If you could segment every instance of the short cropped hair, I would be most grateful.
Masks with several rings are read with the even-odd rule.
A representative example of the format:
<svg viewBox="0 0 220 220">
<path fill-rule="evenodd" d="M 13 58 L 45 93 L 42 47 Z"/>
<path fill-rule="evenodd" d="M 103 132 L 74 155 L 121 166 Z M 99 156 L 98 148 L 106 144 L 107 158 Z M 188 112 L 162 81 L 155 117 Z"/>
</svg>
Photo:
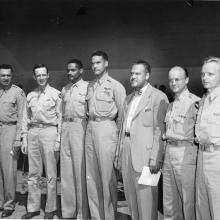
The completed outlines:
<svg viewBox="0 0 220 220">
<path fill-rule="evenodd" d="M 34 74 L 35 74 L 35 70 L 39 68 L 45 68 L 48 74 L 48 67 L 46 65 L 42 64 L 38 64 L 34 66 L 33 69 Z"/>
<path fill-rule="evenodd" d="M 90 57 L 93 58 L 91 57 L 97 56 L 101 56 L 104 60 L 108 61 L 108 56 L 106 52 L 102 51 L 96 51 L 92 53 Z"/>
<path fill-rule="evenodd" d="M 203 65 L 207 63 L 213 62 L 216 63 L 220 64 L 220 58 L 218 57 L 213 56 L 209 56 L 203 59 Z"/>
<path fill-rule="evenodd" d="M 75 63 L 77 65 L 78 69 L 82 69 L 83 67 L 83 66 L 82 62 L 78 59 L 72 59 L 68 61 L 67 64 L 67 65 L 73 63 Z"/>
<path fill-rule="evenodd" d="M 151 73 L 151 66 L 150 65 L 147 61 L 143 60 L 136 60 L 138 61 L 134 62 L 132 66 L 135 65 L 140 64 L 144 66 L 147 73 Z"/>
<path fill-rule="evenodd" d="M 0 67 L 0 69 L 10 69 L 12 73 L 13 71 L 13 67 L 9 64 L 1 64 Z"/>
</svg>

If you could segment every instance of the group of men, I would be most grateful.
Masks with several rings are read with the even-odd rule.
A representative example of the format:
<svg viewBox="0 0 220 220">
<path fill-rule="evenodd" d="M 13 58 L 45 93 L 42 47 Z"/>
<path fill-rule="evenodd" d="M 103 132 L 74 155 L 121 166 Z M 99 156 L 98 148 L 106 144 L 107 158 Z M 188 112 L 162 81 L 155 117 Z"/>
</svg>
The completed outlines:
<svg viewBox="0 0 220 220">
<path fill-rule="evenodd" d="M 158 220 L 158 187 L 145 185 L 137 183 L 144 167 L 148 167 L 152 175 L 163 170 L 163 192 L 164 220 L 220 220 L 220 194 L 218 188 L 220 181 L 220 78 L 220 58 L 210 57 L 204 60 L 201 71 L 202 83 L 206 91 L 202 99 L 191 93 L 187 87 L 189 81 L 188 70 L 181 66 L 175 66 L 171 68 L 168 74 L 169 85 L 175 97 L 174 101 L 169 104 L 166 94 L 150 85 L 151 68 L 148 62 L 140 60 L 132 64 L 130 75 L 130 81 L 133 92 L 126 97 L 125 89 L 121 83 L 109 76 L 108 71 L 108 55 L 102 51 L 95 51 L 91 56 L 91 64 L 95 77 L 93 81 L 87 82 L 82 79 L 83 67 L 82 62 L 77 59 L 70 60 L 67 64 L 67 75 L 70 82 L 60 92 L 48 84 L 49 74 L 47 67 L 42 64 L 35 66 L 33 70 L 38 87 L 26 96 L 23 91 L 12 83 L 13 68 L 7 64 L 0 65 L 0 207 L 3 218 L 11 215 L 15 207 L 16 163 L 20 146 L 22 152 L 28 155 L 29 167 L 27 213 L 21 218 L 29 219 L 40 214 L 40 209 L 42 174 L 44 168 L 46 176 L 47 195 L 44 219 L 53 219 L 57 208 L 57 161 L 60 155 L 61 187 L 61 209 L 63 218 L 116 220 L 117 206 L 117 182 L 115 168 L 122 172 L 125 196 L 133 220 Z"/>
</svg>

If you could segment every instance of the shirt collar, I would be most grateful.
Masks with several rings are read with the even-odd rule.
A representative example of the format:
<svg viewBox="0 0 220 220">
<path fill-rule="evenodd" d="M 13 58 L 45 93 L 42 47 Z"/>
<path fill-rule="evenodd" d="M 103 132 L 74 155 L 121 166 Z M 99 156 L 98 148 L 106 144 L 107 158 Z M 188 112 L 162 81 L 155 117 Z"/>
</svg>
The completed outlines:
<svg viewBox="0 0 220 220">
<path fill-rule="evenodd" d="M 105 81 L 108 79 L 108 72 L 105 73 L 101 76 L 102 77 L 97 80 L 97 81 L 100 85 Z"/>
<path fill-rule="evenodd" d="M 51 85 L 47 84 L 44 90 L 45 91 L 41 91 L 38 87 L 38 92 L 41 93 L 45 94 L 50 88 L 50 86 Z"/>
<path fill-rule="evenodd" d="M 189 90 L 187 88 L 183 91 L 182 92 L 179 96 L 175 97 L 175 101 L 181 101 L 185 100 L 186 96 L 187 98 L 189 94 Z"/>
<path fill-rule="evenodd" d="M 71 85 L 72 88 L 76 86 L 78 89 L 81 83 L 82 83 L 82 79 L 80 79 L 80 80 L 73 84 L 72 82 Z"/>
<path fill-rule="evenodd" d="M 220 95 L 220 86 L 218 86 L 218 87 L 214 89 L 211 93 L 207 94 L 207 97 L 209 97 L 209 100 L 212 101 L 219 95 Z"/>
<path fill-rule="evenodd" d="M 134 91 L 134 95 L 143 95 L 149 85 L 149 84 L 148 82 L 145 86 L 138 90 Z"/>
</svg>

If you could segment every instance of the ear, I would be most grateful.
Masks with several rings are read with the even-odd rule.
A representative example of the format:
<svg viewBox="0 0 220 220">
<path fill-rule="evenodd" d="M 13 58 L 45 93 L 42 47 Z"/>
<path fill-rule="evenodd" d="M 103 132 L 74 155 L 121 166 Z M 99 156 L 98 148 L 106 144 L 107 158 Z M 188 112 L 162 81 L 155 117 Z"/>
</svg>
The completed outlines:
<svg viewBox="0 0 220 220">
<path fill-rule="evenodd" d="M 107 69 L 108 65 L 108 61 L 105 61 L 105 66 Z"/>
<path fill-rule="evenodd" d="M 50 76 L 49 71 L 47 74 L 47 78 L 51 77 Z"/>
<path fill-rule="evenodd" d="M 147 71 L 146 76 L 146 81 L 148 81 L 150 76 L 150 75 Z"/>
<path fill-rule="evenodd" d="M 36 81 L 36 78 L 35 73 L 33 76 L 32 74 L 32 78 Z"/>
<path fill-rule="evenodd" d="M 189 77 L 187 77 L 185 81 L 186 81 L 186 83 L 187 85 L 189 81 Z"/>
<path fill-rule="evenodd" d="M 80 74 L 84 73 L 83 72 L 83 69 L 82 68 L 79 70 Z"/>
</svg>

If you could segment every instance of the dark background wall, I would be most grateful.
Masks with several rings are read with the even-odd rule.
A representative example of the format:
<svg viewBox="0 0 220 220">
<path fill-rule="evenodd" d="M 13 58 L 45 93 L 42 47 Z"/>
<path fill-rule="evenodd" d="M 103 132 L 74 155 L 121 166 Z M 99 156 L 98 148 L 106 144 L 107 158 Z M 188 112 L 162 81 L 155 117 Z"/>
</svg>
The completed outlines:
<svg viewBox="0 0 220 220">
<path fill-rule="evenodd" d="M 94 50 L 101 49 L 108 53 L 110 61 L 110 71 L 112 75 L 126 85 L 128 92 L 130 91 L 128 79 L 130 66 L 136 59 L 147 59 L 153 67 L 152 76 L 152 84 L 167 84 L 167 73 L 169 68 L 174 65 L 183 65 L 189 67 L 191 74 L 190 90 L 201 95 L 202 91 L 200 80 L 200 72 L 201 60 L 208 55 L 220 56 L 220 2 L 194 2 L 193 8 L 184 1 L 156 1 L 140 0 L 136 1 L 92 0 L 88 1 L 84 0 L 22 0 L 18 1 L 8 0 L 0 0 L 0 63 L 11 63 L 16 69 L 15 81 L 23 84 L 26 91 L 30 91 L 35 86 L 32 76 L 32 67 L 38 63 L 44 63 L 48 66 L 51 73 L 51 84 L 59 89 L 66 83 L 65 70 L 65 64 L 70 58 L 77 57 L 83 61 L 85 68 L 84 78 L 92 79 L 89 56 Z"/>
</svg>

